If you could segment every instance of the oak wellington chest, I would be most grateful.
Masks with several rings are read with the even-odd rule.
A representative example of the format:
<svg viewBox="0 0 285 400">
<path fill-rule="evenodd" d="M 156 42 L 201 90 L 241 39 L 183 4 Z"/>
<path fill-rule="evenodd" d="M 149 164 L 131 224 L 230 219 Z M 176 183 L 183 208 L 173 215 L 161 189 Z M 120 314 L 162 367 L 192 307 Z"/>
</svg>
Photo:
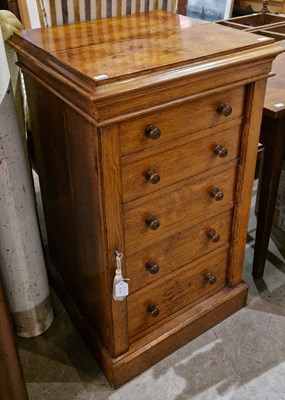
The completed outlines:
<svg viewBox="0 0 285 400">
<path fill-rule="evenodd" d="M 24 74 L 29 104 L 36 161 L 39 173 L 49 242 L 50 258 L 49 268 L 59 294 L 112 386 L 118 387 L 245 305 L 248 286 L 242 282 L 242 269 L 253 178 L 265 88 L 272 61 L 282 49 L 270 39 L 213 24 L 195 26 L 192 19 L 161 11 L 149 13 L 23 32 L 15 35 L 9 43 L 18 51 L 19 64 Z M 116 251 L 123 255 L 121 259 L 123 277 L 128 278 L 129 294 L 121 301 L 113 299 L 113 283 L 117 266 Z"/>
</svg>

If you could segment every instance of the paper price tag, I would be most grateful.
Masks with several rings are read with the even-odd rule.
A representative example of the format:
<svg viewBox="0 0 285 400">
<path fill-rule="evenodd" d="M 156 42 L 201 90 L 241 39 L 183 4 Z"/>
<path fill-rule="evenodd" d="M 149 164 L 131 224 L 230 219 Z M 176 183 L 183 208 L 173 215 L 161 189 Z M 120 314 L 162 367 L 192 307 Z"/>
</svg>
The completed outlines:
<svg viewBox="0 0 285 400">
<path fill-rule="evenodd" d="M 128 288 L 128 284 L 126 282 L 122 281 L 118 283 L 117 283 L 115 287 L 115 293 L 116 297 L 123 297 L 127 296 L 129 292 Z"/>
</svg>

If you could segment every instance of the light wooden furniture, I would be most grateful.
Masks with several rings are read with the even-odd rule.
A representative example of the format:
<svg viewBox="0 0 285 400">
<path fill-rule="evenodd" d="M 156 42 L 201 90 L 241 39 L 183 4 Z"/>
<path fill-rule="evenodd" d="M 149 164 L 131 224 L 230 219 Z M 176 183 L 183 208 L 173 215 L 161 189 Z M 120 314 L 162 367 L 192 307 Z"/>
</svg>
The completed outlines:
<svg viewBox="0 0 285 400">
<path fill-rule="evenodd" d="M 112 386 L 118 387 L 178 348 L 244 306 L 248 287 L 241 279 L 252 185 L 266 83 L 273 59 L 281 50 L 270 38 L 260 41 L 258 36 L 214 24 L 197 25 L 189 18 L 161 11 L 25 32 L 14 35 L 10 43 L 18 51 L 19 63 L 25 76 L 50 249 L 50 270 L 61 297 Z M 113 300 L 113 284 L 116 267 L 115 251 L 122 253 L 123 276 L 129 279 L 129 295 L 122 301 Z"/>
<path fill-rule="evenodd" d="M 260 278 L 263 276 L 271 230 L 278 187 L 285 151 L 285 76 L 284 71 L 285 53 L 283 53 L 276 58 L 273 64 L 273 71 L 276 75 L 269 80 L 267 85 L 261 130 L 260 141 L 265 147 L 263 166 L 260 177 L 258 214 L 253 264 L 253 277 Z M 285 40 L 278 43 L 285 49 Z"/>
</svg>

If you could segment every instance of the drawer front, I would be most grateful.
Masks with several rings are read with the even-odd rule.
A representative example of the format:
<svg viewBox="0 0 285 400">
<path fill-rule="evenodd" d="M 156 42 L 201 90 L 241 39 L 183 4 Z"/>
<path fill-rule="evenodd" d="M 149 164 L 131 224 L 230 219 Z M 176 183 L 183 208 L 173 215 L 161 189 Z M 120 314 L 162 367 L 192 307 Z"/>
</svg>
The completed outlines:
<svg viewBox="0 0 285 400">
<path fill-rule="evenodd" d="M 188 134 L 215 126 L 242 116 L 245 92 L 245 87 L 239 87 L 227 91 L 209 95 L 175 106 L 148 114 L 140 118 L 136 118 L 120 123 L 121 141 L 121 149 L 122 155 L 130 154 L 165 143 Z M 232 112 L 229 116 L 225 116 L 217 112 L 217 107 L 222 104 L 229 105 L 232 107 Z M 156 130 L 155 138 L 159 129 L 160 134 L 159 138 L 151 139 L 154 129 L 146 130 L 150 126 L 154 126 Z M 146 136 L 150 133 L 150 137 Z"/>
<path fill-rule="evenodd" d="M 124 158 L 122 162 L 123 197 L 124 202 L 128 202 L 197 174 L 220 165 L 237 158 L 239 154 L 240 136 L 241 130 L 240 119 L 233 121 L 235 125 L 231 124 L 221 127 L 214 128 L 194 134 L 159 147 L 159 153 L 157 148 L 135 154 Z"/>
<path fill-rule="evenodd" d="M 237 162 L 234 161 L 183 181 L 137 200 L 128 203 L 123 206 L 125 223 L 125 243 L 126 251 L 129 255 L 136 248 L 143 248 L 148 246 L 150 242 L 157 242 L 184 229 L 183 225 L 187 224 L 192 225 L 197 221 L 222 211 L 226 204 L 231 203 L 235 197 L 235 185 L 237 173 Z M 224 194 L 222 200 L 220 194 Z M 211 193 L 216 196 L 211 197 Z"/>
<path fill-rule="evenodd" d="M 210 293 L 214 290 L 225 285 L 227 277 L 228 249 L 224 247 L 221 250 L 213 252 L 206 256 L 188 265 L 150 285 L 128 296 L 128 318 L 129 336 L 132 337 L 181 309 L 197 299 Z"/>
<path fill-rule="evenodd" d="M 130 278 L 129 285 L 130 294 L 152 283 L 183 266 L 202 256 L 227 244 L 230 240 L 231 230 L 232 214 L 233 210 L 230 209 L 225 212 L 207 220 L 196 224 L 192 227 L 172 236 L 130 256 L 126 255 L 126 276 Z"/>
</svg>

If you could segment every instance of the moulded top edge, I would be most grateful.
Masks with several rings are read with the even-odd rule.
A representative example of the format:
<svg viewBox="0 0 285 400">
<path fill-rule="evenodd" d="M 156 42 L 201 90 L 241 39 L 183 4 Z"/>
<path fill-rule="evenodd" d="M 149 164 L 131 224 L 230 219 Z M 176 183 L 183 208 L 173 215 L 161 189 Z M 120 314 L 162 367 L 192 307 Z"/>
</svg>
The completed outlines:
<svg viewBox="0 0 285 400">
<path fill-rule="evenodd" d="M 61 70 L 65 70 L 81 78 L 95 86 L 140 76 L 146 74 L 173 69 L 180 66 L 206 62 L 217 57 L 221 57 L 273 43 L 273 39 L 256 35 L 213 23 L 200 23 L 191 18 L 163 11 L 156 11 L 148 13 L 136 14 L 126 16 L 53 27 L 42 29 L 26 30 L 18 33 L 15 39 L 22 42 L 26 49 L 30 47 L 35 57 L 44 57 L 51 62 L 61 66 Z M 13 46 L 13 37 L 9 43 Z"/>
</svg>

